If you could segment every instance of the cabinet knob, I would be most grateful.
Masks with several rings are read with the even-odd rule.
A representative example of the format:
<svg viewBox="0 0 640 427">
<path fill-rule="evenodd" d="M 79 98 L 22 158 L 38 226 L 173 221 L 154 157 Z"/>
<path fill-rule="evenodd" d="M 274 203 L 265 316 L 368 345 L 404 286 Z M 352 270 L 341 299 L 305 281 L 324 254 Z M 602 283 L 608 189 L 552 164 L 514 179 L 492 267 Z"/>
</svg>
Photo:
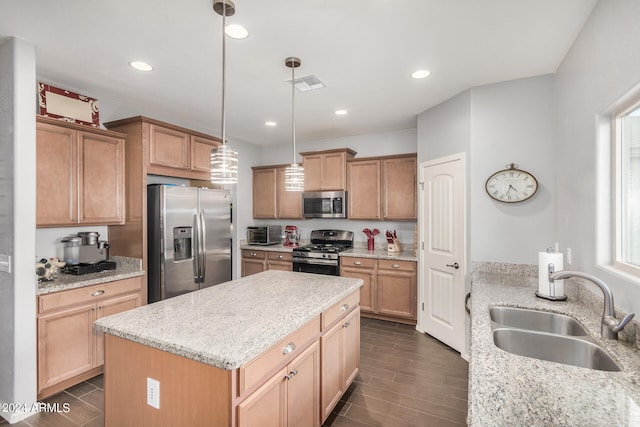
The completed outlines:
<svg viewBox="0 0 640 427">
<path fill-rule="evenodd" d="M 286 380 L 291 380 L 296 374 L 297 376 L 298 371 L 297 370 L 293 370 L 289 372 L 290 373 L 284 376 Z"/>
<path fill-rule="evenodd" d="M 296 348 L 296 347 L 295 343 L 292 342 L 288 344 L 282 349 L 282 354 L 285 355 L 292 353 Z"/>
<path fill-rule="evenodd" d="M 350 322 L 346 322 L 341 326 L 344 328 L 346 328 L 350 326 Z"/>
<path fill-rule="evenodd" d="M 104 294 L 106 292 L 103 290 L 96 290 L 98 291 L 94 291 L 91 295 L 93 297 L 99 296 Z"/>
<path fill-rule="evenodd" d="M 399 268 L 401 267 L 397 264 L 392 264 L 392 268 Z"/>
<path fill-rule="evenodd" d="M 250 256 L 254 256 L 258 255 L 254 252 L 250 253 Z"/>
<path fill-rule="evenodd" d="M 349 309 L 349 305 L 347 304 L 343 304 L 340 308 L 341 311 L 347 311 Z"/>
<path fill-rule="evenodd" d="M 278 255 L 277 258 L 279 259 L 283 259 L 283 255 Z"/>
<path fill-rule="evenodd" d="M 354 261 L 354 265 L 361 265 L 361 262 L 359 261 Z"/>
</svg>

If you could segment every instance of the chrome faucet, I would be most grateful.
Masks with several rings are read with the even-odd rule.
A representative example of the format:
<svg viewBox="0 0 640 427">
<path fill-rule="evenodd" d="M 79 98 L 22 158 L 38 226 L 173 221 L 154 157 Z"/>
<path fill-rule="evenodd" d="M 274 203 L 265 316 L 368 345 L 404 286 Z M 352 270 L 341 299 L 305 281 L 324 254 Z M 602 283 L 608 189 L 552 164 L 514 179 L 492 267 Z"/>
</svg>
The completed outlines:
<svg viewBox="0 0 640 427">
<path fill-rule="evenodd" d="M 626 315 L 622 321 L 618 321 L 615 316 L 614 302 L 612 293 L 609 287 L 600 279 L 590 274 L 574 271 L 566 271 L 549 272 L 549 281 L 565 279 L 573 277 L 579 277 L 590 281 L 599 287 L 603 291 L 604 297 L 604 308 L 601 326 L 601 339 L 618 340 L 618 332 L 622 330 L 631 320 L 636 313 L 630 313 Z"/>
</svg>

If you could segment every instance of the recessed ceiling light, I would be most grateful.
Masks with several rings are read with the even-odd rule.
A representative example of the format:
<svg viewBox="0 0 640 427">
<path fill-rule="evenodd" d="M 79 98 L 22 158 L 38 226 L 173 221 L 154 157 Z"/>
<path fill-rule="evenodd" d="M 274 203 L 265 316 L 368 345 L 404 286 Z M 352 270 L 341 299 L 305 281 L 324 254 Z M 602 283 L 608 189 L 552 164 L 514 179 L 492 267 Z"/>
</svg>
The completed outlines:
<svg viewBox="0 0 640 427">
<path fill-rule="evenodd" d="M 225 33 L 230 37 L 236 39 L 243 39 L 248 37 L 248 32 L 243 26 L 235 24 L 230 24 L 225 27 Z"/>
<path fill-rule="evenodd" d="M 430 75 L 430 71 L 426 70 L 418 70 L 411 74 L 411 76 L 412 78 L 417 79 L 422 79 L 427 77 Z"/>
<path fill-rule="evenodd" d="M 267 126 L 273 127 L 277 125 L 277 123 L 273 121 L 266 121 L 264 124 Z"/>
<path fill-rule="evenodd" d="M 342 116 L 343 115 L 347 115 L 348 113 L 348 111 L 347 110 L 339 109 L 341 110 L 337 110 L 333 113 L 336 115 Z"/>
<path fill-rule="evenodd" d="M 132 61 L 128 63 L 131 67 L 139 71 L 144 71 L 148 72 L 153 70 L 153 67 L 147 63 L 142 61 Z"/>
</svg>

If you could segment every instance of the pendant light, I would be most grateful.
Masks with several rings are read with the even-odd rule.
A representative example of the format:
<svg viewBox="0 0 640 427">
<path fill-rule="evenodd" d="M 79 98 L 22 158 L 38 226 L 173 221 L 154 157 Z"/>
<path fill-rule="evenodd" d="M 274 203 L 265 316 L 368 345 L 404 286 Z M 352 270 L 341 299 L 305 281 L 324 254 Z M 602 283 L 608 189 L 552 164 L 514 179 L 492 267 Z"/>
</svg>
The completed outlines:
<svg viewBox="0 0 640 427">
<path fill-rule="evenodd" d="M 215 0 L 213 4 L 213 10 L 217 13 L 222 16 L 222 115 L 221 122 L 222 130 L 221 132 L 222 144 L 215 148 L 211 152 L 211 182 L 215 184 L 237 184 L 237 152 L 228 145 L 226 139 L 225 93 L 226 77 L 226 41 L 225 28 L 226 16 L 233 16 L 235 13 L 235 6 L 233 2 L 229 0 Z"/>
<path fill-rule="evenodd" d="M 301 65 L 300 59 L 295 57 L 290 57 L 285 59 L 285 65 L 292 69 L 292 77 L 291 81 L 292 93 L 292 134 L 293 156 L 291 165 L 285 168 L 285 191 L 304 191 L 304 167 L 296 162 L 295 130 L 295 69 Z"/>
</svg>

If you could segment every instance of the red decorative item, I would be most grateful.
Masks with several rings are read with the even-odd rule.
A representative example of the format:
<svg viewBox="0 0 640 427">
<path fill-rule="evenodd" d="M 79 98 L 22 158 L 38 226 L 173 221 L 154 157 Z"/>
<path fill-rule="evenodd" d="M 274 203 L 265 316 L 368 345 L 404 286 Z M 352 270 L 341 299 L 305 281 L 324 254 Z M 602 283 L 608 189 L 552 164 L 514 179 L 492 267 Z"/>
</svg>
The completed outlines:
<svg viewBox="0 0 640 427">
<path fill-rule="evenodd" d="M 379 230 L 377 228 L 372 231 L 370 229 L 366 228 L 363 231 L 367 237 L 368 250 L 371 251 L 375 250 L 375 241 L 374 237 L 379 234 Z"/>
<path fill-rule="evenodd" d="M 38 83 L 39 99 L 39 111 L 40 115 L 57 119 L 69 122 L 87 125 L 98 128 L 99 126 L 99 116 L 98 103 L 97 99 L 89 97 L 42 83 Z"/>
</svg>

